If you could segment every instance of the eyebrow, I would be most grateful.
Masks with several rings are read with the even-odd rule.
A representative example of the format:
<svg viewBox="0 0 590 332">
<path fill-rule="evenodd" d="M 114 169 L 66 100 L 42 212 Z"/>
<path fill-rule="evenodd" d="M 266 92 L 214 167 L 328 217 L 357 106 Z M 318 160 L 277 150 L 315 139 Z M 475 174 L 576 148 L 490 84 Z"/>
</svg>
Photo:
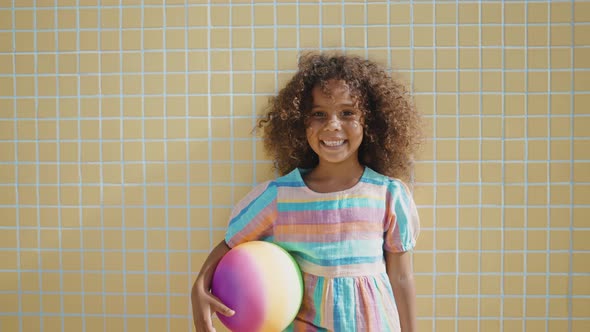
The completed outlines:
<svg viewBox="0 0 590 332">
<path fill-rule="evenodd" d="M 355 106 L 354 103 L 341 103 L 343 104 L 338 104 L 335 106 L 344 106 L 353 107 Z M 318 108 L 322 108 L 324 106 L 313 104 L 312 107 L 312 109 Z"/>
</svg>

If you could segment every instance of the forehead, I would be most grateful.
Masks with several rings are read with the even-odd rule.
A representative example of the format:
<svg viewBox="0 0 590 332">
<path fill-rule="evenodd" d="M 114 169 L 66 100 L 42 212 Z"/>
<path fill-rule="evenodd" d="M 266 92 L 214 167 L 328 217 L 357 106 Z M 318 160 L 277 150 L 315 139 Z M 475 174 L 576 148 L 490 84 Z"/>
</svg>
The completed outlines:
<svg viewBox="0 0 590 332">
<path fill-rule="evenodd" d="M 314 103 L 324 101 L 330 100 L 337 103 L 345 101 L 347 102 L 352 101 L 351 94 L 350 95 L 351 90 L 347 83 L 341 80 L 328 80 L 325 85 L 316 85 L 312 90 L 312 96 Z"/>
</svg>

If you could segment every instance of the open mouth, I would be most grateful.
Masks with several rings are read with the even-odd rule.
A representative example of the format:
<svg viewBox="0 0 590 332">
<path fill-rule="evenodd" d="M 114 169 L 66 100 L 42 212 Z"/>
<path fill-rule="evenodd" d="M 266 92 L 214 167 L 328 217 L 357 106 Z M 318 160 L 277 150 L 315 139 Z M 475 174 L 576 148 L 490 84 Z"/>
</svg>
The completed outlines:
<svg viewBox="0 0 590 332">
<path fill-rule="evenodd" d="M 346 140 L 321 140 L 321 142 L 324 146 L 331 147 L 337 147 L 341 146 L 345 144 Z"/>
</svg>

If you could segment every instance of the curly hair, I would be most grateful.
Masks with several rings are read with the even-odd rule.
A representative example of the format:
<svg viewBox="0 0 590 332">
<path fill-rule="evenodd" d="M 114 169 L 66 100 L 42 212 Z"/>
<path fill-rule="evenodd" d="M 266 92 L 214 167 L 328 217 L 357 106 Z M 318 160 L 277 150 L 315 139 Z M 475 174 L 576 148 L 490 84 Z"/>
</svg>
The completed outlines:
<svg viewBox="0 0 590 332">
<path fill-rule="evenodd" d="M 393 77 L 383 68 L 375 62 L 355 56 L 335 54 L 334 55 L 311 53 L 300 57 L 297 71 L 276 96 L 270 99 L 264 115 L 258 120 L 257 127 L 263 130 L 264 148 L 273 160 L 275 169 L 283 176 L 296 168 L 314 168 L 318 163 L 318 157 L 307 142 L 305 126 L 307 116 L 312 104 L 312 89 L 317 85 L 326 93 L 329 80 L 343 81 L 349 87 L 351 98 L 363 114 L 364 135 L 359 151 L 359 162 L 384 175 L 410 181 L 414 155 L 421 140 L 421 118 L 405 85 Z"/>
</svg>

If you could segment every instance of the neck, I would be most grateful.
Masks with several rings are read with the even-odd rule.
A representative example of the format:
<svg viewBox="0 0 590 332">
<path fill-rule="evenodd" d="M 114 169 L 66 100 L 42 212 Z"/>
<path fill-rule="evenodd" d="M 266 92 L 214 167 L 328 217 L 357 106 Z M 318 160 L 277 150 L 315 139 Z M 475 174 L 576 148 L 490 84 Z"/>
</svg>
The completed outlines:
<svg viewBox="0 0 590 332">
<path fill-rule="evenodd" d="M 362 174 L 364 170 L 364 166 L 363 166 L 357 161 L 359 160 L 355 160 L 350 162 L 333 164 L 335 163 L 320 162 L 313 170 L 313 173 L 317 176 L 323 178 L 341 179 L 350 178 L 359 178 Z"/>
<path fill-rule="evenodd" d="M 304 175 L 303 178 L 306 184 L 311 190 L 322 193 L 335 192 L 348 189 L 354 186 L 361 179 L 364 169 L 364 168 L 358 161 L 355 163 L 344 163 L 340 164 L 320 163 L 310 172 Z"/>
</svg>

